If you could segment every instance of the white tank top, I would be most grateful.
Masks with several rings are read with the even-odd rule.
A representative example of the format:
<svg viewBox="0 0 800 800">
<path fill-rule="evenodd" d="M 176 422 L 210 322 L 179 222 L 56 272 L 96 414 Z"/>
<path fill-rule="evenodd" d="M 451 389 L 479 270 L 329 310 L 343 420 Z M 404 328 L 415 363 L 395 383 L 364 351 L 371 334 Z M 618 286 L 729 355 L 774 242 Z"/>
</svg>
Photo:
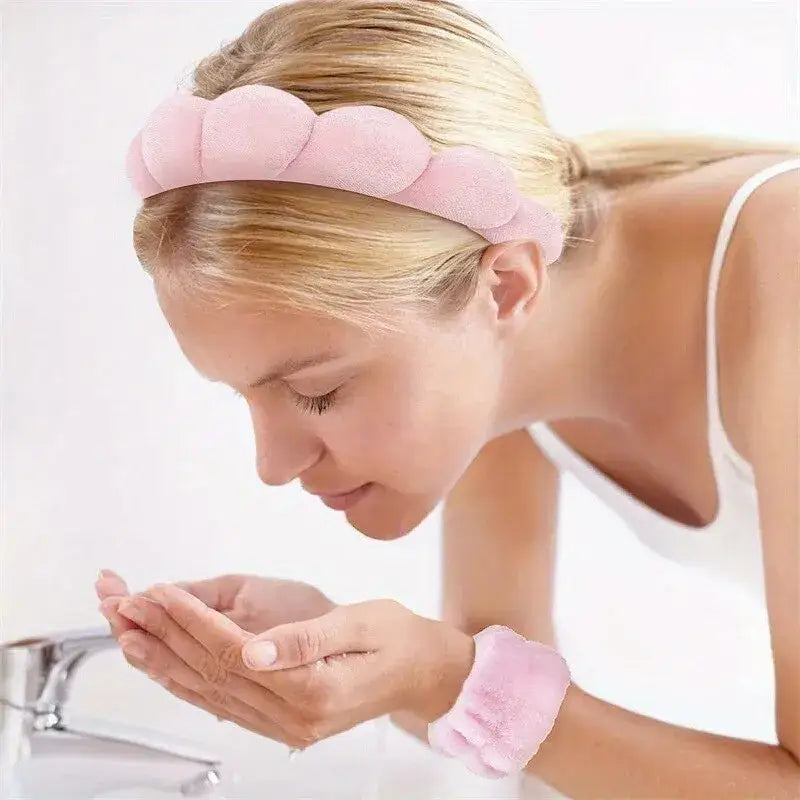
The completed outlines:
<svg viewBox="0 0 800 800">
<path fill-rule="evenodd" d="M 708 428 L 708 443 L 719 499 L 718 514 L 708 525 L 702 527 L 690 526 L 667 517 L 636 498 L 597 469 L 567 444 L 544 422 L 533 423 L 528 429 L 543 451 L 557 467 L 568 470 L 620 516 L 644 545 L 668 559 L 708 571 L 713 574 L 734 581 L 764 602 L 764 581 L 757 494 L 752 467 L 734 448 L 722 424 L 718 394 L 716 328 L 716 300 L 720 274 L 727 247 L 740 210 L 752 192 L 770 178 L 792 169 L 800 169 L 800 158 L 793 158 L 772 165 L 755 173 L 740 186 L 729 203 L 723 216 L 711 262 L 706 312 L 706 344 Z"/>
</svg>

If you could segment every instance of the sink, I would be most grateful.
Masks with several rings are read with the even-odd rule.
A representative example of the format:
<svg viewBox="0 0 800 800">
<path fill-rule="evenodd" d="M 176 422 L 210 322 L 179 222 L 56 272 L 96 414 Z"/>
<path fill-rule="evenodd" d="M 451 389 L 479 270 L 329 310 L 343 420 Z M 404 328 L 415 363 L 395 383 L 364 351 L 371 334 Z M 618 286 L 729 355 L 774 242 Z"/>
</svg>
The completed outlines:
<svg viewBox="0 0 800 800">
<path fill-rule="evenodd" d="M 92 655 L 117 648 L 116 642 L 106 629 L 89 628 L 45 634 L 0 644 L 0 800 L 99 800 L 110 791 L 134 790 L 140 799 L 145 791 L 155 791 L 175 797 L 214 796 L 220 782 L 220 758 L 195 743 L 163 734 L 157 729 L 146 729 L 108 720 L 74 716 L 68 707 L 74 678 L 80 666 Z"/>
<path fill-rule="evenodd" d="M 29 757 L 18 762 L 6 793 L 7 800 L 152 800 L 175 800 L 201 795 L 212 800 L 223 800 L 221 776 L 211 765 L 191 764 L 166 753 L 144 752 L 138 744 L 85 738 L 78 734 L 64 732 L 48 733 L 35 736 Z M 170 742 L 174 746 L 176 740 L 171 737 Z"/>
<path fill-rule="evenodd" d="M 213 716 L 164 692 L 151 695 L 152 685 L 143 679 L 141 696 L 134 686 L 114 679 L 112 665 L 96 663 L 94 654 L 116 650 L 116 643 L 104 628 L 56 632 L 0 644 L 0 800 L 181 800 L 186 797 L 205 797 L 211 800 L 247 800 L 276 797 L 288 800 L 311 797 L 329 800 L 393 800 L 392 784 L 380 786 L 389 722 L 388 716 L 367 722 L 317 743 L 290 760 L 286 746 L 229 723 L 221 727 Z M 72 693 L 75 673 L 83 675 L 84 703 L 102 718 L 75 717 L 72 708 L 81 705 L 80 691 Z"/>
<path fill-rule="evenodd" d="M 382 768 L 383 739 L 389 731 L 388 717 L 363 724 L 348 732 L 321 742 L 290 759 L 287 747 L 257 736 L 230 723 L 222 726 L 215 720 L 203 722 L 204 715 L 192 708 L 175 708 L 186 713 L 185 721 L 178 712 L 170 730 L 163 729 L 172 753 L 143 752 L 139 745 L 98 739 L 98 720 L 89 720 L 94 736 L 90 739 L 64 732 L 42 732 L 31 738 L 32 747 L 28 756 L 17 763 L 10 792 L 0 795 L 3 800 L 182 800 L 192 796 L 218 800 L 264 800 L 275 797 L 287 800 L 322 798 L 329 800 L 373 800 L 394 797 L 378 787 Z M 174 736 L 176 730 L 190 731 L 198 739 L 185 745 L 195 760 L 205 755 L 197 740 L 212 741 L 219 768 L 219 779 L 213 771 L 214 764 L 175 758 L 181 740 Z M 151 728 L 146 731 L 149 744 L 158 745 Z M 125 725 L 125 736 L 134 739 L 134 728 Z M 118 733 L 119 723 L 109 723 Z"/>
<path fill-rule="evenodd" d="M 181 787 L 188 780 L 185 765 L 161 764 L 139 757 L 107 759 L 99 765 L 95 758 L 82 759 L 60 756 L 51 758 L 33 759 L 21 766 L 12 780 L 9 800 L 151 800 L 183 800 L 187 795 L 181 792 Z M 204 797 L 222 800 L 224 796 L 214 787 Z M 206 774 L 198 772 L 198 780 Z"/>
</svg>

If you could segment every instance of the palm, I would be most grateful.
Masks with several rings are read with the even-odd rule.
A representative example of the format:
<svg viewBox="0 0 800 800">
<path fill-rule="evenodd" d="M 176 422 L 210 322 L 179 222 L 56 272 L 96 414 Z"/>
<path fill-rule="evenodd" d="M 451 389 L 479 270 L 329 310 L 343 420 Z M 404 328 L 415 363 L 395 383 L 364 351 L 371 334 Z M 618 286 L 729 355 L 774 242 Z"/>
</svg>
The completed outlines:
<svg viewBox="0 0 800 800">
<path fill-rule="evenodd" d="M 327 613 L 336 605 L 320 591 L 314 587 L 298 581 L 242 575 L 224 577 L 216 580 L 229 582 L 232 592 L 230 598 L 230 608 L 217 608 L 244 629 L 252 633 L 259 633 L 281 624 L 309 619 Z"/>
</svg>

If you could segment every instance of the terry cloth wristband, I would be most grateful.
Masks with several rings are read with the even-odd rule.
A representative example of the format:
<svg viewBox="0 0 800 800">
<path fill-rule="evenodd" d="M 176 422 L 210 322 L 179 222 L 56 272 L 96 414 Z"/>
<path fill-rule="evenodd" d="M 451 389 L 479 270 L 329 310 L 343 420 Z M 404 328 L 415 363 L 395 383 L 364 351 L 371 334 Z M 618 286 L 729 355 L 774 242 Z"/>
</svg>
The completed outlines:
<svg viewBox="0 0 800 800">
<path fill-rule="evenodd" d="M 552 729 L 571 680 L 571 675 L 565 660 L 557 651 L 543 644 L 528 640 L 505 626 L 493 625 L 475 635 L 475 658 L 472 668 L 453 707 L 443 716 L 428 725 L 428 740 L 433 749 L 441 754 L 459 759 L 474 773 L 491 778 L 500 778 L 522 770 L 535 754 Z"/>
</svg>

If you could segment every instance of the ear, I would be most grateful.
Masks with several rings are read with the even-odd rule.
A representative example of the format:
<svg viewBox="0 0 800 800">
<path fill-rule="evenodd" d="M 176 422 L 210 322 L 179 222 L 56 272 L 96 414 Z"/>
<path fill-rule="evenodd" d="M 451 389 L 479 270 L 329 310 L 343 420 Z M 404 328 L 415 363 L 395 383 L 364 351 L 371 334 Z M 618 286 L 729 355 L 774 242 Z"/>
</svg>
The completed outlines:
<svg viewBox="0 0 800 800">
<path fill-rule="evenodd" d="M 535 304 L 548 279 L 538 244 L 532 240 L 521 240 L 488 246 L 481 259 L 481 272 L 488 280 L 496 309 L 497 320 L 507 320 L 524 317 Z"/>
</svg>

